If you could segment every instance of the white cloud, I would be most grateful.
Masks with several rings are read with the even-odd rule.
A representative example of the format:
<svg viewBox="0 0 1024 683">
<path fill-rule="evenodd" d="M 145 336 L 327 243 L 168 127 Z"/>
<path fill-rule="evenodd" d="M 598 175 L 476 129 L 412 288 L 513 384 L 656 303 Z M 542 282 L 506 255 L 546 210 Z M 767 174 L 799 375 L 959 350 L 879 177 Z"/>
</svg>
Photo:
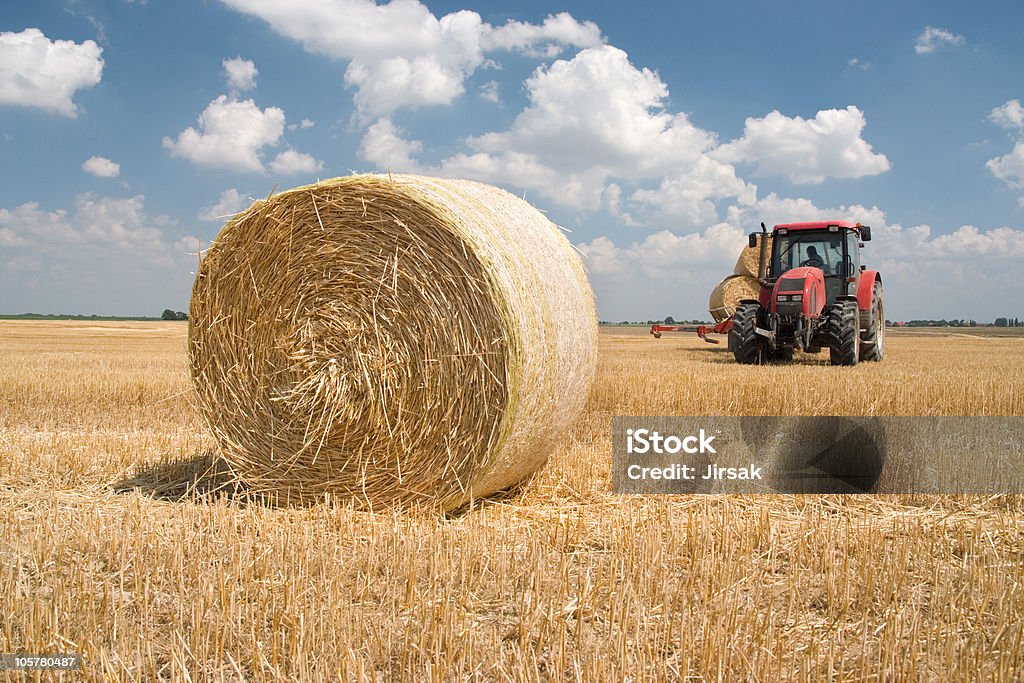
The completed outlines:
<svg viewBox="0 0 1024 683">
<path fill-rule="evenodd" d="M 642 189 L 635 191 L 631 197 L 632 202 L 656 208 L 662 218 L 682 219 L 686 225 L 699 226 L 714 223 L 719 218 L 714 200 L 734 198 L 741 204 L 750 204 L 756 199 L 756 186 L 749 184 L 738 178 L 733 167 L 703 155 L 690 167 L 680 172 L 673 173 L 663 178 L 658 188 L 652 190 Z"/>
<path fill-rule="evenodd" d="M 284 111 L 276 107 L 271 107 L 261 110 L 251 99 L 240 101 L 221 95 L 208 105 L 198 119 L 199 131 L 191 127 L 182 132 L 176 140 L 167 137 L 163 138 L 163 145 L 174 156 L 184 158 L 202 166 L 240 171 L 260 172 L 264 170 L 261 154 L 264 147 L 277 145 L 283 132 L 285 117 Z"/>
<path fill-rule="evenodd" d="M 762 118 L 746 118 L 744 136 L 723 145 L 712 154 L 716 159 L 731 162 L 744 162 L 756 164 L 756 174 L 763 176 L 777 175 L 786 177 L 794 183 L 819 183 L 828 178 L 855 178 L 882 173 L 890 169 L 889 160 L 882 154 L 873 153 L 871 145 L 861 137 L 866 121 L 862 111 L 853 105 L 843 109 L 820 110 L 814 119 L 790 118 L 775 110 Z"/>
<path fill-rule="evenodd" d="M 234 93 L 238 93 L 256 88 L 256 78 L 259 72 L 253 61 L 243 59 L 239 57 L 229 59 L 223 60 L 222 64 L 225 72 L 225 76 L 229 89 Z"/>
<path fill-rule="evenodd" d="M 213 222 L 221 222 L 237 213 L 250 204 L 252 200 L 248 197 L 241 193 L 235 188 L 229 188 L 220 194 L 217 202 L 210 206 L 202 208 L 197 216 L 202 220 Z"/>
<path fill-rule="evenodd" d="M 1019 100 L 1015 99 L 1008 101 L 1002 105 L 994 108 L 989 115 L 990 120 L 1001 127 L 1013 130 L 1024 130 L 1024 109 Z"/>
<path fill-rule="evenodd" d="M 315 126 L 315 121 L 307 118 L 303 118 L 299 123 L 295 124 L 289 124 L 287 127 L 288 130 L 295 130 L 300 129 L 305 130 L 311 128 Z"/>
<path fill-rule="evenodd" d="M 324 167 L 323 163 L 312 156 L 308 154 L 298 152 L 293 149 L 288 149 L 279 153 L 270 164 L 270 168 L 274 173 L 283 175 L 302 174 L 311 174 L 322 170 Z"/>
<path fill-rule="evenodd" d="M 479 91 L 479 95 L 481 99 L 497 104 L 501 104 L 500 89 L 500 84 L 496 81 L 492 80 L 487 82 L 480 86 Z"/>
<path fill-rule="evenodd" d="M 579 22 L 566 12 L 555 15 L 549 15 L 541 25 L 509 20 L 505 25 L 495 28 L 487 27 L 483 35 L 482 41 L 484 49 L 488 51 L 499 49 L 521 52 L 529 56 L 553 58 L 560 54 L 565 46 L 588 47 L 599 45 L 603 42 L 599 27 L 593 21 Z"/>
<path fill-rule="evenodd" d="M 92 156 L 82 164 L 82 169 L 88 173 L 98 177 L 117 177 L 120 172 L 120 168 L 119 164 L 107 158 L 100 156 Z"/>
<path fill-rule="evenodd" d="M 610 45 L 585 49 L 569 60 L 561 60 L 537 69 L 525 83 L 530 104 L 517 116 L 508 131 L 489 133 L 466 141 L 472 151 L 455 155 L 441 162 L 441 172 L 447 175 L 464 175 L 535 191 L 550 200 L 574 209 L 595 210 L 607 205 L 608 187 L 614 178 L 630 184 L 667 177 L 689 193 L 677 202 L 659 199 L 653 191 L 634 193 L 628 201 L 657 207 L 664 213 L 714 222 L 712 200 L 747 190 L 741 181 L 714 187 L 700 176 L 719 171 L 722 178 L 730 175 L 732 169 L 705 157 L 716 141 L 714 135 L 693 125 L 683 113 L 674 114 L 664 109 L 669 90 L 654 71 L 634 67 L 624 52 Z M 634 217 L 621 212 L 621 183 L 614 210 L 630 224 Z"/>
<path fill-rule="evenodd" d="M 724 223 L 718 223 L 700 232 L 680 235 L 668 230 L 659 231 L 625 248 L 616 247 L 608 237 L 599 237 L 588 243 L 577 244 L 591 273 L 601 275 L 619 275 L 631 272 L 638 272 L 657 279 L 676 279 L 682 272 L 711 269 L 725 272 L 731 268 L 744 243 L 744 233 L 740 228 Z"/>
<path fill-rule="evenodd" d="M 819 208 L 811 201 L 805 198 L 797 198 L 781 197 L 775 193 L 770 193 L 764 197 L 748 204 L 731 206 L 726 212 L 726 222 L 736 226 L 758 226 L 763 220 L 769 228 L 780 223 L 825 220 L 847 220 L 873 226 L 881 226 L 886 224 L 886 217 L 884 212 L 876 206 L 870 207 L 859 205 L 843 205 L 827 208 Z"/>
<path fill-rule="evenodd" d="M 36 107 L 70 118 L 78 116 L 79 108 L 73 101 L 74 94 L 79 90 L 93 87 L 101 81 L 103 67 L 102 50 L 92 39 L 79 44 L 66 40 L 50 41 L 39 29 L 29 28 L 19 33 L 7 32 L 0 33 L 0 104 Z"/>
<path fill-rule="evenodd" d="M 35 254 L 75 252 L 88 245 L 110 249 L 120 249 L 134 253 L 141 258 L 164 259 L 168 245 L 163 236 L 163 229 L 174 224 L 165 216 L 148 216 L 144 210 L 144 197 L 140 195 L 124 199 L 97 196 L 88 192 L 75 197 L 74 212 L 60 210 L 51 212 L 42 210 L 36 202 L 25 203 L 12 210 L 0 209 L 0 242 L 13 247 L 31 248 Z"/>
<path fill-rule="evenodd" d="M 416 172 L 420 170 L 420 164 L 413 158 L 423 151 L 423 143 L 416 140 L 405 140 L 403 131 L 395 126 L 390 119 L 382 118 L 369 127 L 360 145 L 359 153 L 362 158 L 373 163 L 380 169 L 390 169 L 397 172 Z"/>
<path fill-rule="evenodd" d="M 345 75 L 345 83 L 356 89 L 355 101 L 361 118 L 365 121 L 385 116 L 402 107 L 448 104 L 464 92 L 465 79 L 485 63 L 485 51 L 512 50 L 527 54 L 557 55 L 564 47 L 587 47 L 601 42 L 600 33 L 592 23 L 580 23 L 565 13 L 549 17 L 540 25 L 512 22 L 497 28 L 485 23 L 476 12 L 462 10 L 438 18 L 418 0 L 395 0 L 379 6 L 371 0 L 327 0 L 315 3 L 274 0 L 224 0 L 225 4 L 236 10 L 265 20 L 276 31 L 301 43 L 307 51 L 349 62 Z"/>
<path fill-rule="evenodd" d="M 988 117 L 993 123 L 1014 132 L 1018 138 L 1014 147 L 1008 154 L 988 160 L 986 166 L 993 175 L 1003 181 L 1009 186 L 1016 189 L 1024 189 L 1024 109 L 1019 100 L 1013 99 L 993 109 Z M 1018 202 L 1024 207 L 1024 197 L 1020 197 Z"/>
<path fill-rule="evenodd" d="M 671 219 L 690 229 L 718 222 L 716 202 L 731 197 L 752 202 L 757 188 L 738 179 L 732 166 L 708 157 L 716 136 L 693 125 L 684 114 L 674 114 L 664 109 L 669 90 L 654 71 L 634 67 L 624 52 L 609 45 L 583 50 L 569 60 L 561 60 L 537 69 L 525 83 L 530 104 L 517 116 L 508 130 L 488 133 L 465 141 L 470 150 L 453 155 L 432 166 L 417 161 L 424 147 L 420 141 L 409 139 L 387 119 L 376 122 L 367 132 L 359 153 L 382 169 L 417 170 L 447 176 L 467 177 L 535 192 L 561 206 L 589 211 L 604 209 L 627 225 L 637 225 L 644 214 Z M 656 188 L 643 186 L 650 179 L 660 183 Z M 632 185 L 635 190 L 624 193 L 622 185 Z"/>
<path fill-rule="evenodd" d="M 112 314 L 155 314 L 169 306 L 185 308 L 196 262 L 196 248 L 186 249 L 195 239 L 180 235 L 178 225 L 168 217 L 146 213 L 144 197 L 114 198 L 86 193 L 78 195 L 70 209 L 45 210 L 36 202 L 26 202 L 12 209 L 0 209 L 0 244 L 10 268 L 0 268 L 0 291 L 18 292 L 17 300 L 8 301 L 5 305 L 24 311 Z"/>
<path fill-rule="evenodd" d="M 1016 143 L 1013 149 L 1006 155 L 987 160 L 986 166 L 993 175 L 1007 183 L 1011 188 L 1024 189 L 1024 141 Z"/>
<path fill-rule="evenodd" d="M 469 140 L 472 147 L 487 153 L 501 153 L 511 149 L 547 159 L 551 166 L 562 171 L 581 171 L 596 166 L 606 168 L 610 173 L 651 177 L 669 169 L 690 163 L 713 144 L 714 136 L 692 125 L 684 114 L 671 114 L 663 108 L 669 90 L 654 71 L 634 68 L 625 52 L 612 46 L 584 49 L 571 59 L 555 61 L 549 68 L 539 67 L 525 83 L 531 104 L 518 115 L 510 130 L 504 133 L 491 133 Z"/>
<path fill-rule="evenodd" d="M 914 45 L 915 52 L 918 54 L 929 54 L 944 46 L 950 46 L 954 47 L 963 45 L 965 41 L 963 36 L 957 35 L 944 28 L 936 28 L 928 25 L 916 39 Z"/>
</svg>

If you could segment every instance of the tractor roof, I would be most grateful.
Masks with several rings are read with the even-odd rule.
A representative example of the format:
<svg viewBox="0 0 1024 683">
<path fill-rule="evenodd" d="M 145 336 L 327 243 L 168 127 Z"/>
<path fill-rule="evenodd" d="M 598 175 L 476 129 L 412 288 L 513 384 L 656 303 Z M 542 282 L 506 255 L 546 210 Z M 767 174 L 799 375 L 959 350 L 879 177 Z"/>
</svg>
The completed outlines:
<svg viewBox="0 0 1024 683">
<path fill-rule="evenodd" d="M 786 229 L 790 231 L 813 230 L 823 230 L 834 225 L 843 228 L 851 229 L 859 227 L 859 224 L 855 224 L 848 221 L 838 220 L 833 220 L 829 221 L 819 221 L 778 224 L 774 226 L 774 230 L 782 229 Z"/>
</svg>

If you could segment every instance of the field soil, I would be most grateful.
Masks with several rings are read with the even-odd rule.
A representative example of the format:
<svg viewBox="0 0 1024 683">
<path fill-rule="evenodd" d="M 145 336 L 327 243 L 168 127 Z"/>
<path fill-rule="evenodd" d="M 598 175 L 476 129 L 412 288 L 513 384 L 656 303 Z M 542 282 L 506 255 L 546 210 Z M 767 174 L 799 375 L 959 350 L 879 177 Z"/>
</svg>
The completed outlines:
<svg viewBox="0 0 1024 683">
<path fill-rule="evenodd" d="M 0 652 L 82 653 L 88 680 L 841 680 L 1022 680 L 1024 673 L 1024 499 L 1016 496 L 620 496 L 610 493 L 610 428 L 613 415 L 1024 415 L 1024 336 L 980 332 L 890 331 L 885 362 L 830 368 L 825 353 L 782 365 L 738 366 L 726 350 L 682 333 L 653 340 L 644 328 L 605 328 L 601 332 L 598 374 L 587 409 L 541 471 L 518 489 L 448 517 L 412 510 L 357 511 L 338 499 L 303 507 L 277 507 L 236 487 L 193 403 L 186 356 L 186 322 L 0 321 Z"/>
</svg>

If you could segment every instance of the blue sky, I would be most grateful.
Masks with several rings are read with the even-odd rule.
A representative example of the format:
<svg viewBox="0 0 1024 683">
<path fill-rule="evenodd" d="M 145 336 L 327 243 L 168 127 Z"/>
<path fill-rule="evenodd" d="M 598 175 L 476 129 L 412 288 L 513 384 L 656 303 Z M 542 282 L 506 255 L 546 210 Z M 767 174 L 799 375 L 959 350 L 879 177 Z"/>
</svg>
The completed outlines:
<svg viewBox="0 0 1024 683">
<path fill-rule="evenodd" d="M 391 170 L 475 178 L 523 195 L 566 229 L 588 264 L 602 319 L 705 318 L 708 292 L 730 270 L 746 234 L 760 223 L 835 217 L 862 221 L 875 229 L 863 260 L 883 272 L 889 318 L 1023 316 L 1024 280 L 1017 272 L 1024 253 L 1024 60 L 1019 38 L 1024 9 L 1018 2 L 710 3 L 492 3 L 240 0 L 169 3 L 72 1 L 7 4 L 0 16 L 0 312 L 143 314 L 187 308 L 199 238 L 208 243 L 227 214 L 272 191 L 355 171 Z"/>
</svg>

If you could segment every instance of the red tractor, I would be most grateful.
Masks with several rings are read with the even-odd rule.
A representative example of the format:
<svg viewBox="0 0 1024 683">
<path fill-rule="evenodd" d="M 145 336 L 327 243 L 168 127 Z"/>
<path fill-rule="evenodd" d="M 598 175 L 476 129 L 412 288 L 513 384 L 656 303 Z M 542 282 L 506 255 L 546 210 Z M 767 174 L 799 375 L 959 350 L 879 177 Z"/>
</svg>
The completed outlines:
<svg viewBox="0 0 1024 683">
<path fill-rule="evenodd" d="M 769 360 L 791 360 L 794 349 L 815 353 L 828 346 L 832 365 L 852 366 L 862 360 L 879 361 L 884 357 L 885 333 L 882 281 L 879 273 L 860 264 L 860 250 L 871 237 L 870 227 L 843 221 L 820 221 L 776 225 L 770 235 L 762 222 L 758 279 L 761 287 L 758 300 L 743 300 L 736 309 L 729 334 L 729 345 L 737 362 L 754 365 Z M 758 233 L 749 235 L 750 247 L 757 247 Z"/>
</svg>

